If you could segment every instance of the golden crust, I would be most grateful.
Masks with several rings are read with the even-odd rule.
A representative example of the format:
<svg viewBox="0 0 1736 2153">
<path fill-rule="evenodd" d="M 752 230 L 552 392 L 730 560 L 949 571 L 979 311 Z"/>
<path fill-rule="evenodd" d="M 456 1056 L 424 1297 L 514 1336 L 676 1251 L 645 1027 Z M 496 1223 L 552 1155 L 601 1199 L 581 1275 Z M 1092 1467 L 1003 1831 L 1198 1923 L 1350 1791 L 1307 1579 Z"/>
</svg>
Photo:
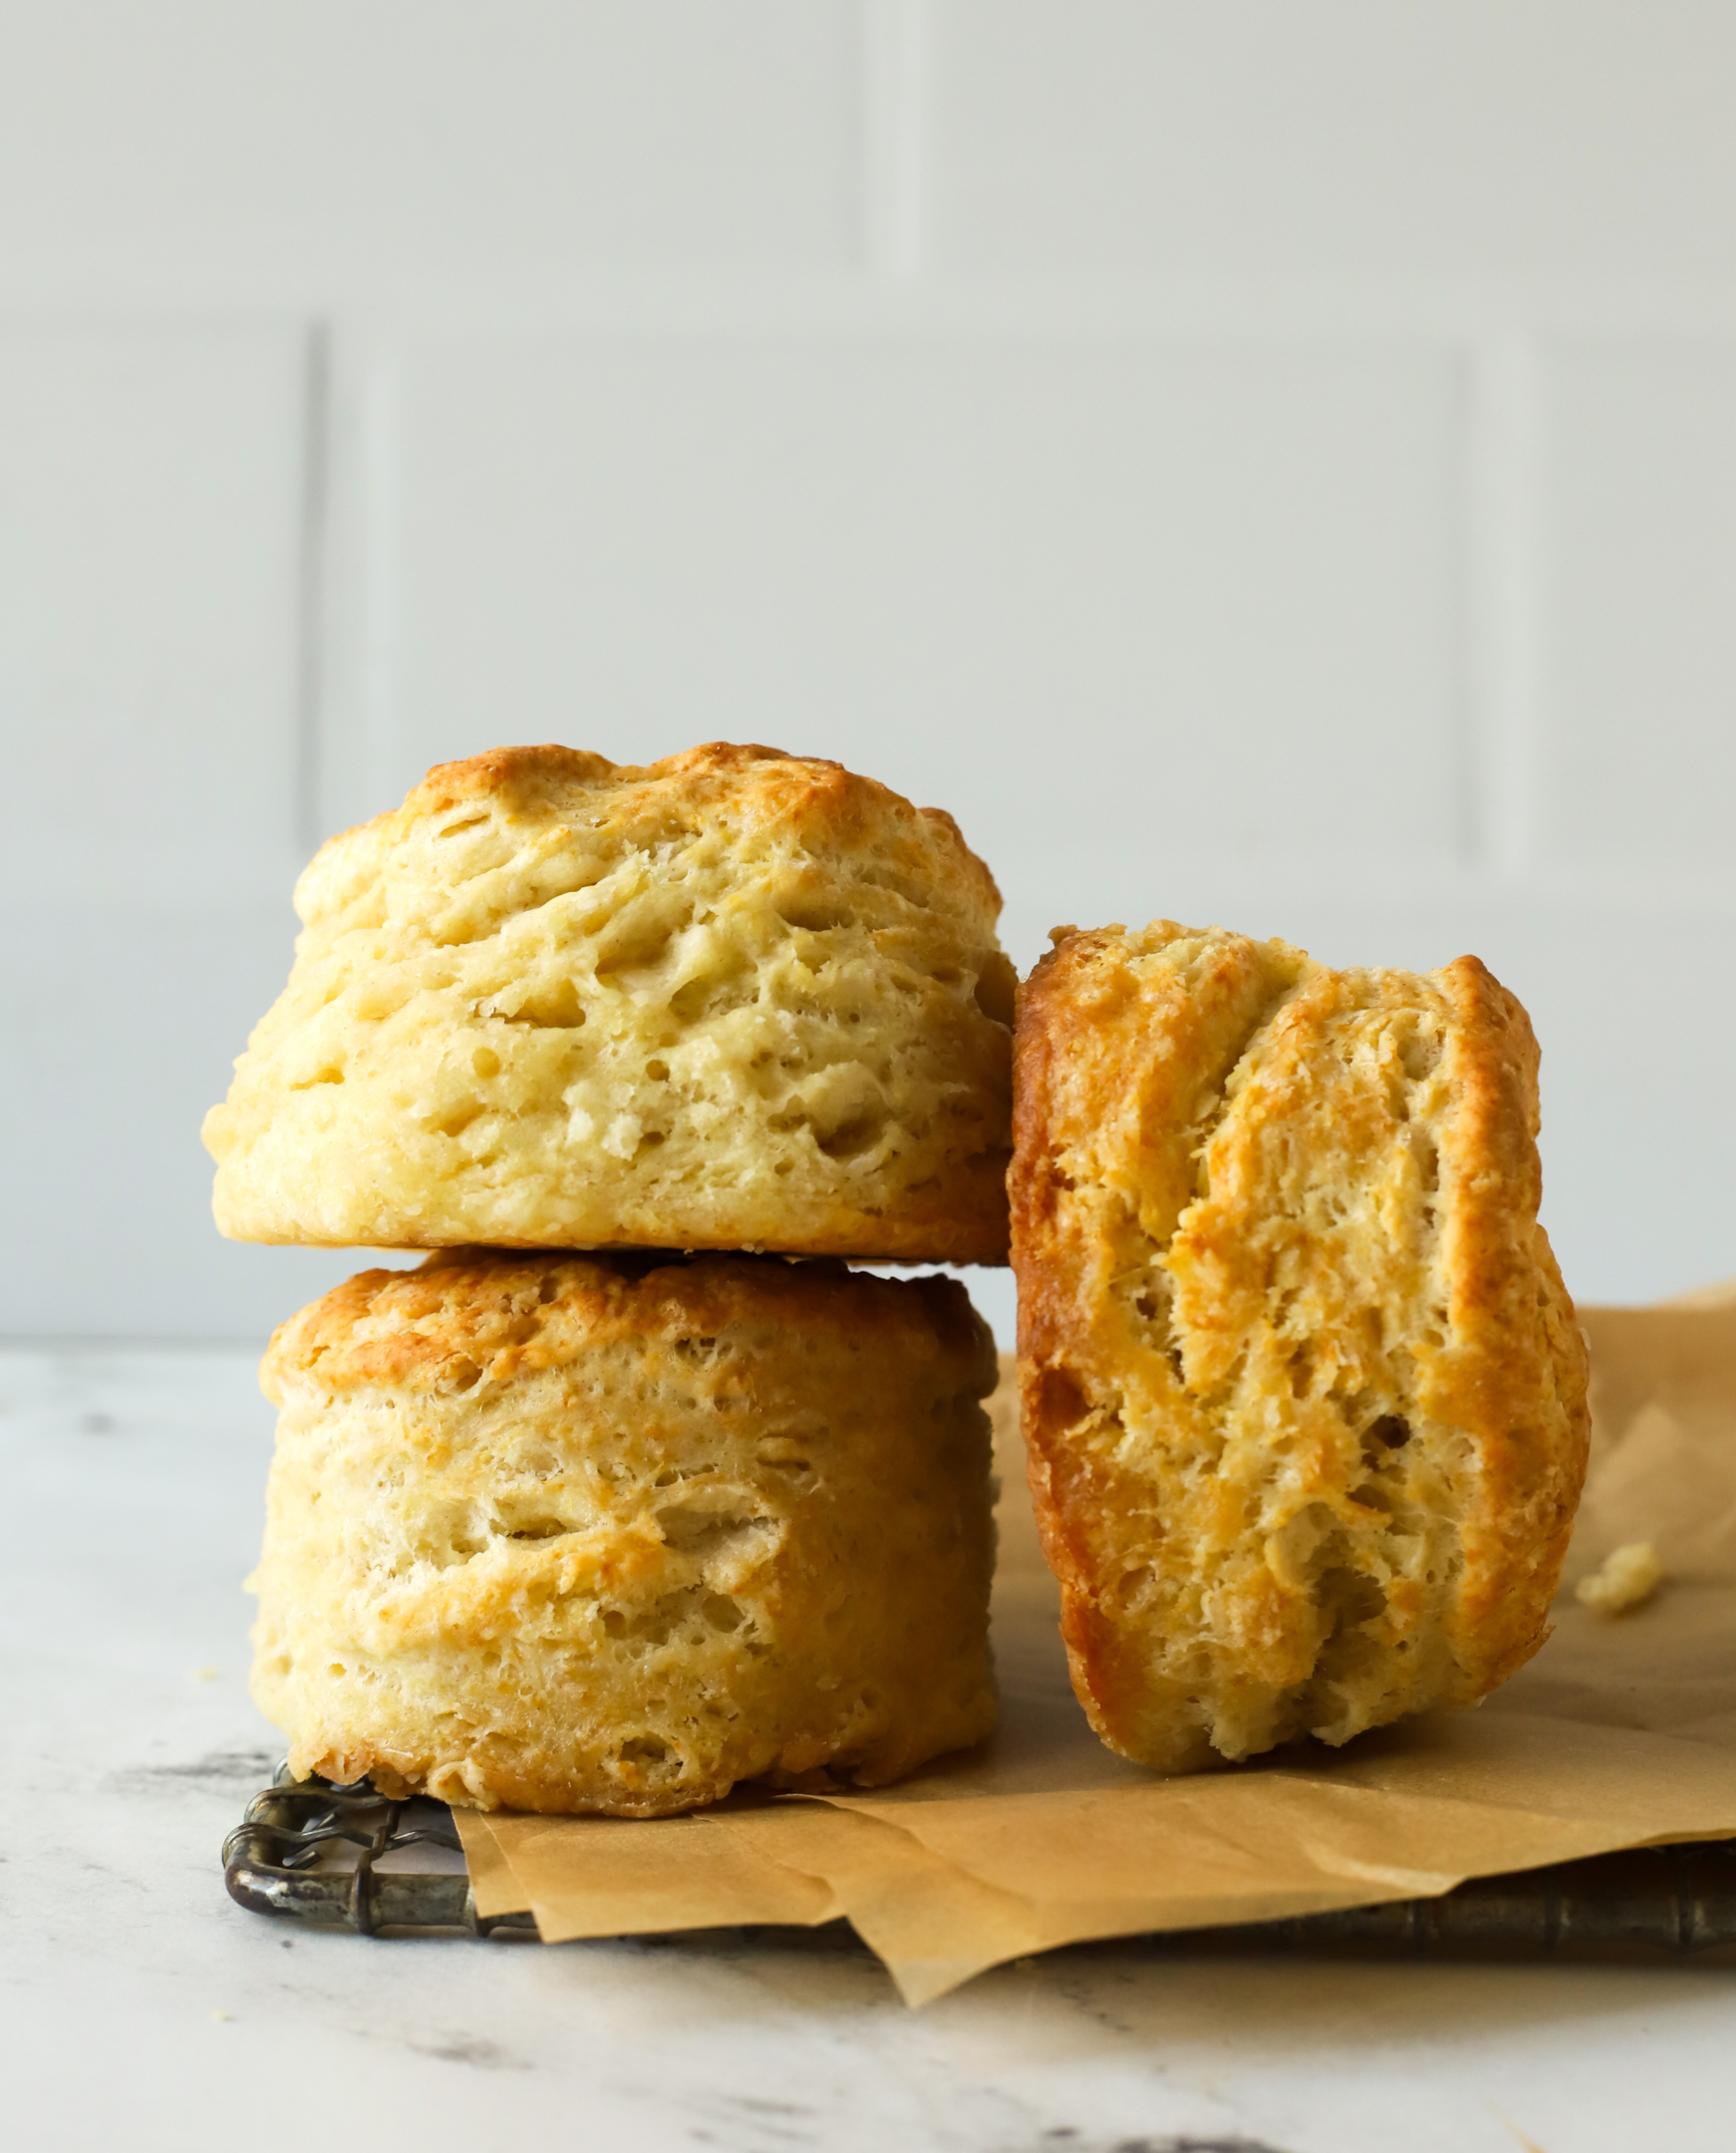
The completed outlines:
<svg viewBox="0 0 1736 2153">
<path fill-rule="evenodd" d="M 1432 975 L 1326 970 L 1287 945 L 1163 923 L 1065 936 L 1020 991 L 1016 1032 L 1013 1251 L 1019 1292 L 1021 1408 L 1040 1530 L 1063 1591 L 1063 1625 L 1079 1695 L 1104 1740 L 1134 1758 L 1175 1770 L 1255 1752 L 1306 1731 L 1331 1741 L 1433 1703 L 1471 1701 L 1511 1674 L 1542 1642 L 1586 1463 L 1586 1351 L 1538 1215 L 1537 1048 L 1522 1006 L 1471 957 Z"/>
<path fill-rule="evenodd" d="M 987 1640 L 992 1541 L 989 1422 L 979 1402 L 997 1380 L 992 1340 L 956 1281 L 895 1282 L 755 1257 L 640 1260 L 457 1252 L 410 1273 L 364 1273 L 289 1321 L 271 1341 L 261 1379 L 281 1412 L 261 1565 L 253 1694 L 289 1736 L 293 1767 L 486 1807 L 658 1816 L 719 1799 L 736 1782 L 880 1784 L 988 1733 L 996 1715 Z"/>
<path fill-rule="evenodd" d="M 501 749 L 433 770 L 398 809 L 330 840 L 302 875 L 295 898 L 304 925 L 289 983 L 240 1058 L 227 1101 L 205 1117 L 218 1226 L 235 1239 L 392 1247 L 686 1247 L 959 1262 L 1005 1261 L 1013 973 L 995 938 L 1000 893 L 951 820 L 831 763 L 717 743 L 638 769 L 558 746 Z"/>
</svg>

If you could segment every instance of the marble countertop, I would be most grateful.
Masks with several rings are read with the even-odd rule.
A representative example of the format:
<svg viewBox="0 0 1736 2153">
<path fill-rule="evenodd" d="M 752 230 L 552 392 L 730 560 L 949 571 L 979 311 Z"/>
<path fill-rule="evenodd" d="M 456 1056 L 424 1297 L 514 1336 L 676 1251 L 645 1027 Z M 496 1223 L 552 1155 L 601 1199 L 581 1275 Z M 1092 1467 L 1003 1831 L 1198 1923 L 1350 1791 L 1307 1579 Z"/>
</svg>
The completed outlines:
<svg viewBox="0 0 1736 2153">
<path fill-rule="evenodd" d="M 508 2144 L 796 2153 L 798 2148 L 944 2148 L 966 2153 L 1725 2153 L 1736 2086 L 1736 1972 L 1358 1964 L 1180 1956 L 1135 1945 L 1080 1948 L 1003 1969 L 920 2012 L 907 2011 L 869 1954 L 832 1933 L 764 1942 L 734 1936 L 560 1946 L 324 1936 L 244 1914 L 223 1893 L 217 1850 L 278 1751 L 244 1692 L 250 1605 L 239 1588 L 254 1551 L 272 1418 L 239 1352 L 0 1352 L 0 1430 L 11 1533 L 0 1575 L 5 1817 L 0 1837 L 0 2026 L 7 2142 L 27 2152 L 119 2146 L 133 2153 L 276 2152 L 323 2141 L 416 2146 L 423 2153 Z"/>
</svg>

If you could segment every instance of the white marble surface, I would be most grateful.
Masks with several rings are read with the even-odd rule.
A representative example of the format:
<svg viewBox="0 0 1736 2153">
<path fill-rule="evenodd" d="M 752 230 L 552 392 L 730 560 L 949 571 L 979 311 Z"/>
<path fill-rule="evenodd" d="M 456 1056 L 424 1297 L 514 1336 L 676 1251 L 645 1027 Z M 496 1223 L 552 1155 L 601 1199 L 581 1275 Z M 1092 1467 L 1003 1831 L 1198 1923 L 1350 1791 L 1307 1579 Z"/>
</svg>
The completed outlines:
<svg viewBox="0 0 1736 2153">
<path fill-rule="evenodd" d="M 801 2148 L 959 2148 L 961 2153 L 1302 2153 L 1724 2152 L 1736 2138 L 1736 1974 L 1705 1971 L 1338 1965 L 1163 1957 L 1136 1947 L 1080 1949 L 1004 1970 L 917 2014 L 903 2009 L 873 1959 L 846 1941 L 745 1944 L 736 1937 L 557 1947 L 320 1936 L 245 1915 L 224 1896 L 216 1852 L 274 1755 L 274 1736 L 245 1697 L 247 1602 L 238 1590 L 255 1542 L 271 1417 L 238 1354 L 0 1353 L 0 1429 L 11 1533 L 0 1577 L 5 1815 L 0 1831 L 0 2135 L 21 2153 L 100 2146 L 172 2153 L 391 2143 L 435 2152 L 515 2143 L 788 2153 Z"/>
</svg>

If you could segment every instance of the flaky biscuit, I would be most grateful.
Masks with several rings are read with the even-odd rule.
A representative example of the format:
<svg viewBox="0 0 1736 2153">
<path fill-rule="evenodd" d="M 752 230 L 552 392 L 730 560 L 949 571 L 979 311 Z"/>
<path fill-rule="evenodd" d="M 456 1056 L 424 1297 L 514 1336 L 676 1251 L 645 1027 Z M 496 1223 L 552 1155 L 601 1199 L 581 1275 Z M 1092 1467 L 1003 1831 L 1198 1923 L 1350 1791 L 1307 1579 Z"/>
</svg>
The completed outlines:
<svg viewBox="0 0 1736 2153">
<path fill-rule="evenodd" d="M 1124 1755 L 1171 1770 L 1249 1755 L 1305 1732 L 1331 1742 L 1431 1704 L 1469 1702 L 1512 1674 L 1542 1641 L 1584 1472 L 1588 1437 L 1586 1349 L 1538 1215 L 1538 1051 L 1524 1010 L 1473 957 L 1431 975 L 1324 969 L 1288 945 L 1160 922 L 1142 931 L 1065 932 L 1020 992 L 1016 1033 L 1013 1252 L 1018 1288 L 1021 1413 L 1044 1548 L 1060 1580 L 1074 1685 L 1099 1734 Z"/>
<path fill-rule="evenodd" d="M 639 769 L 559 747 L 507 749 L 434 769 L 398 809 L 328 842 L 297 885 L 302 932 L 290 981 L 239 1060 L 228 1100 L 205 1117 L 219 1227 L 241 1240 L 386 1247 L 504 1246 L 742 1248 L 922 1261 L 1004 1262 L 1013 973 L 995 938 L 1000 895 L 953 822 L 833 764 L 715 744 Z"/>
<path fill-rule="evenodd" d="M 993 1342 L 956 1281 L 891 1281 L 775 1259 L 517 1257 L 462 1250 L 407 1273 L 365 1272 L 292 1319 L 272 1340 L 261 1381 L 281 1410 L 258 1592 L 253 1695 L 290 1737 L 293 1767 L 470 1805 L 651 1816 L 718 1800 L 736 1782 L 880 1784 L 988 1733 L 996 1715 L 987 1636 L 992 1540 L 989 1421 L 979 1402 L 996 1382 Z"/>
</svg>

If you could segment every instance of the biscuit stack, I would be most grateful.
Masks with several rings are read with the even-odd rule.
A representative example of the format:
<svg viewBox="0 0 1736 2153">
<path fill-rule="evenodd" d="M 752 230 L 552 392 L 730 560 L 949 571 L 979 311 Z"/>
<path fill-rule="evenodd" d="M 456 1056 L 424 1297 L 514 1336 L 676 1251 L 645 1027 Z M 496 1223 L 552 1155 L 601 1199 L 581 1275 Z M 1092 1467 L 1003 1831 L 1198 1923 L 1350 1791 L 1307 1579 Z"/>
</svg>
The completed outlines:
<svg viewBox="0 0 1736 2153">
<path fill-rule="evenodd" d="M 1473 1702 L 1521 1665 L 1544 1637 L 1588 1450 L 1586 1351 L 1539 1217 L 1538 1052 L 1524 1009 L 1471 957 L 1431 974 L 1326 969 L 1288 944 L 1176 926 L 1066 930 L 1014 999 L 992 878 L 951 822 L 833 765 L 718 745 L 639 769 L 558 748 L 507 750 L 434 770 L 399 810 L 331 841 L 302 877 L 297 963 L 207 1125 L 220 1225 L 238 1239 L 434 1250 L 419 1271 L 363 1273 L 279 1330 L 262 1374 L 282 1411 L 262 1564 L 254 1694 L 290 1735 L 294 1767 L 478 1805 L 655 1816 L 720 1798 L 736 1782 L 880 1784 L 990 1729 L 990 1338 L 957 1283 L 852 1274 L 847 1261 L 1003 1262 L 1011 1228 L 1030 1483 L 1080 1703 L 1111 1748 L 1166 1771 L 1250 1756 L 1305 1734 L 1332 1743 L 1430 1705 Z"/>
<path fill-rule="evenodd" d="M 655 1816 L 720 1798 L 734 1782 L 878 1784 L 986 1733 L 995 1718 L 986 1624 L 993 1552 L 986 1396 L 996 1377 L 992 1340 L 957 1282 L 858 1276 L 841 1261 L 1004 1262 L 1013 974 L 996 941 L 997 889 L 952 822 L 834 765 L 716 745 L 637 769 L 557 747 L 501 751 L 434 770 L 399 809 L 330 841 L 301 878 L 296 965 L 206 1123 L 220 1227 L 239 1240 L 434 1250 L 418 1271 L 367 1271 L 281 1327 L 262 1371 L 281 1415 L 258 1590 L 254 1694 L 290 1737 L 294 1769 L 480 1805 Z"/>
</svg>

